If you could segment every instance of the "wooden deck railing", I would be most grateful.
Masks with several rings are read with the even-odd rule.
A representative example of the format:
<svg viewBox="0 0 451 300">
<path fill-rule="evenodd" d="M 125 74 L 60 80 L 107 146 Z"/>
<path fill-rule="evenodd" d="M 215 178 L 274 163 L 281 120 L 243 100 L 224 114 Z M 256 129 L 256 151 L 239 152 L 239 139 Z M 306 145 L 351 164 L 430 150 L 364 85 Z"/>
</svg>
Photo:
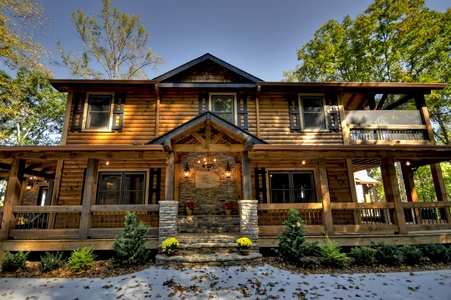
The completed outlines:
<svg viewBox="0 0 451 300">
<path fill-rule="evenodd" d="M 334 234 L 391 234 L 399 232 L 399 227 L 396 223 L 395 208 L 395 203 L 330 203 Z M 305 223 L 306 234 L 310 235 L 321 234 L 326 230 L 323 224 L 323 207 L 321 203 L 311 203 L 307 204 L 258 204 L 259 226 L 259 231 L 261 235 L 276 235 L 281 233 L 283 229 L 283 223 L 288 217 L 288 211 L 291 209 L 297 209 Z M 412 203 L 402 203 L 408 232 L 431 230 L 451 229 L 451 223 L 450 219 L 451 211 L 451 202 L 432 202 Z"/>
<path fill-rule="evenodd" d="M 17 239 L 79 239 L 79 234 L 82 206 L 14 206 L 12 211 L 14 216 L 13 225 L 12 223 L 7 237 Z M 150 236 L 158 235 L 159 211 L 159 204 L 154 205 L 99 205 L 91 206 L 90 225 L 88 229 L 88 236 L 91 238 L 111 238 L 125 227 L 124 222 L 124 218 L 127 212 L 132 212 L 136 214 L 138 222 L 143 221 L 151 227 Z M 0 207 L 0 213 L 3 214 L 3 207 Z"/>
<path fill-rule="evenodd" d="M 411 141 L 419 141 L 423 142 L 426 138 L 426 126 L 422 125 L 403 125 L 405 126 L 397 125 L 357 125 L 352 124 L 348 125 L 350 133 L 350 141 L 392 141 L 396 140 Z"/>
</svg>

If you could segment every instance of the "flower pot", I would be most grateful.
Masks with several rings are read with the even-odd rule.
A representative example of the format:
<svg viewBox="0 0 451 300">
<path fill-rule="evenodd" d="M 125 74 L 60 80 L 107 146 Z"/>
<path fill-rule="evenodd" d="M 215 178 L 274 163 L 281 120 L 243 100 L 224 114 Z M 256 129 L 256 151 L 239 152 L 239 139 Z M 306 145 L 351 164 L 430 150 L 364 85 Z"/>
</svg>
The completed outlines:
<svg viewBox="0 0 451 300">
<path fill-rule="evenodd" d="M 250 249 L 246 248 L 240 248 L 240 254 L 244 256 L 245 256 L 249 255 L 250 251 Z"/>
<path fill-rule="evenodd" d="M 168 256 L 173 256 L 177 255 L 177 250 L 173 250 L 167 253 L 165 254 Z"/>
<path fill-rule="evenodd" d="M 225 209 L 225 214 L 227 215 L 231 215 L 232 211 L 231 209 Z"/>
<path fill-rule="evenodd" d="M 187 216 L 188 215 L 192 215 L 193 214 L 193 210 L 189 209 L 186 209 Z"/>
</svg>

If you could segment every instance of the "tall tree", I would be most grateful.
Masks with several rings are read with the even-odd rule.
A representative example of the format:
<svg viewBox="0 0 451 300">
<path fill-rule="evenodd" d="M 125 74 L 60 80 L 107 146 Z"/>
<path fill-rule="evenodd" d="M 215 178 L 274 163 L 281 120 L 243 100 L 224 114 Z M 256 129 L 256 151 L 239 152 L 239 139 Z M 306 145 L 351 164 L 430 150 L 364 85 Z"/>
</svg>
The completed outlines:
<svg viewBox="0 0 451 300">
<path fill-rule="evenodd" d="M 43 65 L 39 63 L 41 55 L 46 52 L 42 45 L 34 41 L 32 33 L 38 29 L 46 23 L 46 19 L 42 7 L 37 0 L 2 0 L 0 3 L 0 61 L 13 70 L 23 66 L 44 69 Z"/>
<path fill-rule="evenodd" d="M 64 50 L 59 40 L 57 46 L 62 59 L 62 66 L 66 67 L 74 77 L 93 78 L 98 79 L 102 78 L 119 79 L 148 78 L 143 71 L 147 67 L 155 67 L 162 62 L 162 57 L 153 53 L 152 49 L 148 46 L 149 36 L 140 20 L 140 15 L 131 16 L 126 13 L 122 13 L 116 8 L 111 8 L 111 0 L 103 0 L 103 7 L 101 11 L 94 16 L 88 16 L 80 9 L 73 11 L 71 16 L 71 20 L 84 46 L 84 50 L 80 53 L 70 50 Z M 100 65 L 101 70 L 98 70 L 93 67 L 95 63 Z"/>
<path fill-rule="evenodd" d="M 443 13 L 433 11 L 427 8 L 424 0 L 376 0 L 365 11 L 354 19 L 347 15 L 341 23 L 332 19 L 316 31 L 314 38 L 297 51 L 299 63 L 294 70 L 285 72 L 285 78 L 289 81 L 332 81 L 417 82 L 451 82 L 451 8 Z M 451 86 L 439 92 L 434 92 L 426 98 L 435 130 L 437 142 L 443 144 L 451 144 L 451 123 L 449 119 L 451 108 Z"/>
<path fill-rule="evenodd" d="M 64 115 L 66 97 L 63 93 L 59 93 L 51 87 L 45 74 L 39 71 L 31 71 L 22 67 L 18 72 L 16 78 L 12 78 L 4 72 L 0 72 L 0 145 L 42 145 L 57 144 L 59 141 Z"/>
</svg>

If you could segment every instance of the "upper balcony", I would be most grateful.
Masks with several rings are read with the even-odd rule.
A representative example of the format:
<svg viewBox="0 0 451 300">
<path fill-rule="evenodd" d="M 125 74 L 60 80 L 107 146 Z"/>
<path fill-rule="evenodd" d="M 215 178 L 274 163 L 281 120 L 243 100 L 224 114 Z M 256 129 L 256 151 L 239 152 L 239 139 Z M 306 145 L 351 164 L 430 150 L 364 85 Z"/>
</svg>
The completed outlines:
<svg viewBox="0 0 451 300">
<path fill-rule="evenodd" d="M 349 139 L 351 144 L 374 144 L 391 143 L 395 141 L 399 143 L 412 144 L 430 144 L 427 131 L 427 127 L 424 123 L 422 116 L 421 111 L 417 110 L 355 110 L 355 111 L 345 111 L 347 125 L 349 133 Z"/>
</svg>

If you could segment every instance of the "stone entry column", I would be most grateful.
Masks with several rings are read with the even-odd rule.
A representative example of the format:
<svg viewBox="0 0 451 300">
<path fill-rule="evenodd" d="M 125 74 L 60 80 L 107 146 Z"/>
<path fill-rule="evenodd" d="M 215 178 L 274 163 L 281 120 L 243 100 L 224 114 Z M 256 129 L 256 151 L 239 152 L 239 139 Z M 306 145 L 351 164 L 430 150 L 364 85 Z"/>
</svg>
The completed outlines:
<svg viewBox="0 0 451 300">
<path fill-rule="evenodd" d="M 171 237 L 175 237 L 177 233 L 177 221 L 178 201 L 167 200 L 158 202 L 160 206 L 159 213 L 159 245 L 161 245 L 163 241 L 167 238 Z"/>
<path fill-rule="evenodd" d="M 254 243 L 258 243 L 258 217 L 257 208 L 258 200 L 242 200 L 237 202 L 239 202 L 240 210 L 240 233 L 244 236 L 248 237 Z"/>
</svg>

